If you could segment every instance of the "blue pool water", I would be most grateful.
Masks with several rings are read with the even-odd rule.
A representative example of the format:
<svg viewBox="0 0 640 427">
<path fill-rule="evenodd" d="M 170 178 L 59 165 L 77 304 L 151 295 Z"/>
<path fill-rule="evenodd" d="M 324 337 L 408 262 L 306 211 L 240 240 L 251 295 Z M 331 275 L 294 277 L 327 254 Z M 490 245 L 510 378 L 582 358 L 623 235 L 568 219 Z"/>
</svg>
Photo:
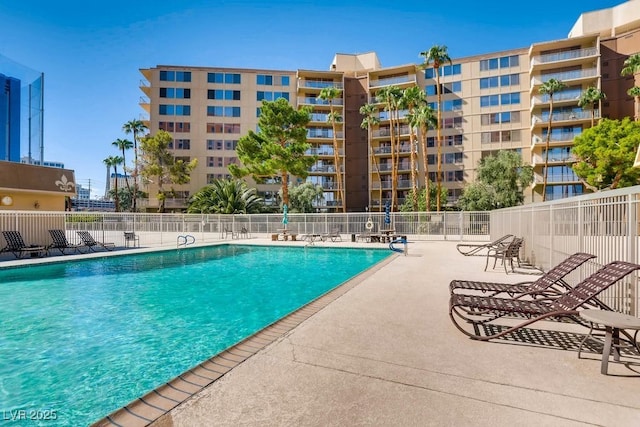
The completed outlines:
<svg viewBox="0 0 640 427">
<path fill-rule="evenodd" d="M 0 422 L 26 416 L 26 420 L 10 425 L 86 425 L 91 423 L 250 335 L 345 281 L 389 255 L 390 251 L 359 249 L 259 247 L 226 245 L 222 246 L 95 259 L 11 269 L 0 269 Z"/>
</svg>

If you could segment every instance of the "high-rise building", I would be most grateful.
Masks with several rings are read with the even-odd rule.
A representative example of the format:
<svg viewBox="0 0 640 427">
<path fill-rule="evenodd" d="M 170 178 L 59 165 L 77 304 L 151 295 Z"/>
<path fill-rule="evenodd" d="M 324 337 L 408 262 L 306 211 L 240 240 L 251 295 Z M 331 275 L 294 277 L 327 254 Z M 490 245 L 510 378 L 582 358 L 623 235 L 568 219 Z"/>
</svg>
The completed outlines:
<svg viewBox="0 0 640 427">
<path fill-rule="evenodd" d="M 392 87 L 403 89 L 416 86 L 424 91 L 431 106 L 437 108 L 437 77 L 432 66 L 422 68 L 416 63 L 382 68 L 375 52 L 362 54 L 336 54 L 327 71 L 311 70 L 286 71 L 174 66 L 161 66 L 140 70 L 148 82 L 141 88 L 147 97 L 141 104 L 149 115 L 147 124 L 152 134 L 162 128 L 173 134 L 173 154 L 186 160 L 199 158 L 190 185 L 179 186 L 176 208 L 185 207 L 187 197 L 214 179 L 228 177 L 228 165 L 237 162 L 235 148 L 239 137 L 256 128 L 262 100 L 286 99 L 295 107 L 310 107 L 312 111 L 307 136 L 311 148 L 308 153 L 317 157 L 306 180 L 322 187 L 325 195 L 315 203 L 318 211 L 346 211 L 381 210 L 386 203 L 403 204 L 412 192 L 413 180 L 417 180 L 419 189 L 425 186 L 425 154 L 430 182 L 437 182 L 438 144 L 435 129 L 426 134 L 426 152 L 408 124 L 406 107 L 389 110 L 379 91 Z M 536 43 L 529 47 L 454 59 L 439 68 L 442 98 L 441 179 L 449 194 L 448 203 L 454 203 L 466 184 L 475 180 L 478 161 L 501 150 L 513 150 L 534 167 L 535 181 L 525 192 L 527 202 L 542 200 L 543 181 L 547 164 L 546 200 L 581 194 L 586 190 L 571 169 L 573 138 L 601 117 L 620 118 L 633 115 L 633 99 L 625 92 L 634 85 L 633 78 L 620 76 L 623 60 L 640 51 L 640 0 L 630 0 L 615 7 L 582 14 L 566 39 Z M 601 89 L 608 98 L 592 108 L 578 106 L 578 98 L 590 87 Z M 563 82 L 567 87 L 553 95 L 553 112 L 548 95 L 539 94 L 540 86 L 552 78 Z M 280 186 L 277 177 L 256 187 L 272 203 Z M 373 105 L 376 124 L 363 129 L 360 108 L 367 103 Z M 333 100 L 320 99 L 320 91 L 328 87 L 339 89 L 340 96 Z M 397 166 L 397 184 L 394 198 L 392 178 L 394 159 Z M 329 116 L 332 110 L 343 118 L 333 124 Z M 392 137 L 399 137 L 400 147 L 392 150 Z M 549 134 L 549 150 L 545 146 Z"/>
<path fill-rule="evenodd" d="M 0 74 L 0 160 L 17 162 L 20 161 L 20 132 L 21 84 L 20 79 Z"/>
</svg>

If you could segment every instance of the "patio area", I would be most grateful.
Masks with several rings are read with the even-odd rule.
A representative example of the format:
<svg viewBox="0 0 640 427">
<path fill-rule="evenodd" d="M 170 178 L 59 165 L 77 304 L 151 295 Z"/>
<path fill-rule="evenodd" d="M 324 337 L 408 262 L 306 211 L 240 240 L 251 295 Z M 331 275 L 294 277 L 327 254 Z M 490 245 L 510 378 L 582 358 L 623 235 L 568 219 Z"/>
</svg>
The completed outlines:
<svg viewBox="0 0 640 427">
<path fill-rule="evenodd" d="M 600 374 L 600 347 L 593 345 L 578 359 L 577 348 L 588 328 L 566 323 L 538 322 L 521 335 L 485 342 L 468 339 L 454 327 L 448 316 L 449 283 L 453 278 L 509 282 L 534 280 L 536 276 L 517 274 L 506 275 L 501 267 L 483 273 L 485 259 L 481 257 L 464 257 L 456 251 L 454 242 L 415 242 L 409 244 L 409 256 L 398 255 L 381 268 L 364 273 L 358 284 L 321 310 L 191 398 L 154 422 L 153 426 L 224 426 L 255 425 L 266 426 L 365 425 L 422 426 L 426 425 L 485 426 L 495 425 L 542 426 L 603 425 L 640 426 L 640 355 L 626 353 L 627 365 L 609 363 L 609 376 Z M 264 238 L 253 238 L 250 243 L 269 244 L 305 244 L 300 242 L 271 242 Z M 323 245 L 350 246 L 354 243 L 327 242 Z"/>
</svg>

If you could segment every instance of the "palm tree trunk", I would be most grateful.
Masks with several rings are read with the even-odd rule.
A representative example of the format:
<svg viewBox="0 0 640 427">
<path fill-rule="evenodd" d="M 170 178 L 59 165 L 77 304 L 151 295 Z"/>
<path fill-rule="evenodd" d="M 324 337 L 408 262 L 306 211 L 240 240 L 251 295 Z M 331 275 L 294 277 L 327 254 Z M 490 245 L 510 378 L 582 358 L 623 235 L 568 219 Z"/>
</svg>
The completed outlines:
<svg viewBox="0 0 640 427">
<path fill-rule="evenodd" d="M 637 97 L 634 97 L 635 116 L 634 117 L 635 121 L 640 121 L 640 96 L 635 96 Z"/>
<path fill-rule="evenodd" d="M 115 212 L 119 212 L 120 211 L 119 206 L 119 201 L 118 184 L 118 180 L 117 167 L 114 163 L 115 184 L 114 187 L 115 194 L 114 198 L 115 202 Z"/>
<path fill-rule="evenodd" d="M 372 162 L 378 175 L 379 183 L 379 211 L 382 212 L 382 185 L 381 174 L 375 155 L 373 148 L 371 145 L 369 145 L 372 159 Z M 371 132 L 369 129 L 369 141 L 371 141 Z"/>
<path fill-rule="evenodd" d="M 549 152 L 550 146 L 551 130 L 553 109 L 553 105 L 552 96 L 550 96 L 550 103 L 549 120 L 547 130 L 547 135 L 545 147 L 545 157 L 543 182 L 542 197 L 542 202 L 546 201 L 546 191 L 548 175 Z"/>
<path fill-rule="evenodd" d="M 430 194 L 429 171 L 428 163 L 427 140 L 427 133 L 428 129 L 425 125 L 425 127 L 421 128 L 421 137 L 423 148 L 423 162 L 425 182 L 425 199 L 426 204 L 425 211 L 428 212 L 430 211 Z"/>
<path fill-rule="evenodd" d="M 391 210 L 393 213 L 396 202 L 396 182 L 394 178 L 394 171 L 396 158 L 395 154 L 395 132 L 393 122 L 393 115 L 392 110 L 393 109 L 389 108 L 390 135 L 391 165 L 391 186 L 392 190 L 391 203 Z"/>
<path fill-rule="evenodd" d="M 416 163 L 414 145 L 414 135 L 413 128 L 410 128 L 410 159 L 411 175 L 412 195 L 412 199 L 413 211 L 416 212 L 418 211 L 418 203 L 417 184 Z"/>
<path fill-rule="evenodd" d="M 439 68 L 434 67 L 436 74 L 437 88 L 436 86 L 438 103 L 437 118 L 437 178 L 436 176 L 437 185 L 436 204 L 437 212 L 440 212 L 441 208 L 441 185 L 442 165 L 441 156 L 442 146 L 441 135 L 442 113 L 442 105 L 441 107 L 442 97 L 440 85 L 440 81 Z"/>
<path fill-rule="evenodd" d="M 132 196 L 132 212 L 137 212 L 137 206 L 138 184 L 138 153 L 137 138 L 137 134 L 135 130 L 133 131 L 134 147 L 134 169 L 133 173 L 134 183 L 134 188 Z"/>
</svg>

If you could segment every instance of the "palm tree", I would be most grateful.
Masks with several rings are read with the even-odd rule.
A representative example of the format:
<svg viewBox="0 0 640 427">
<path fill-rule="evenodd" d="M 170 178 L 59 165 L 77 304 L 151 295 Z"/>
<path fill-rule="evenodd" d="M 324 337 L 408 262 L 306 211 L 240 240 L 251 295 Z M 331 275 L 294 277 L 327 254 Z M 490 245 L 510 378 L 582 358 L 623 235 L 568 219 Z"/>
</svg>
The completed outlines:
<svg viewBox="0 0 640 427">
<path fill-rule="evenodd" d="M 392 168 L 391 179 L 392 189 L 391 210 L 395 211 L 397 203 L 397 161 L 397 146 L 399 145 L 396 140 L 397 139 L 396 128 L 396 118 L 399 107 L 399 101 L 402 96 L 402 91 L 396 86 L 390 86 L 384 87 L 376 93 L 377 99 L 385 104 L 384 110 L 389 113 L 391 153 L 391 160 Z"/>
<path fill-rule="evenodd" d="M 109 171 L 111 167 L 113 167 L 115 176 L 114 184 L 114 193 L 115 211 L 119 213 L 119 201 L 118 184 L 118 180 L 117 165 L 123 163 L 123 158 L 119 156 L 110 156 L 103 160 L 103 161 Z"/>
<path fill-rule="evenodd" d="M 131 190 L 129 182 L 127 175 L 126 162 L 125 151 L 133 147 L 133 142 L 126 139 L 120 139 L 120 138 L 115 141 L 111 144 L 121 150 L 122 154 L 123 164 L 126 166 L 123 166 L 126 186 L 129 193 L 131 194 Z"/>
<path fill-rule="evenodd" d="M 549 116 L 546 139 L 545 152 L 544 175 L 542 193 L 542 201 L 546 201 L 546 192 L 548 173 L 548 164 L 550 147 L 551 131 L 553 116 L 553 94 L 560 91 L 566 87 L 566 84 L 559 80 L 558 80 L 552 78 L 542 84 L 538 90 L 539 94 L 547 94 L 549 97 Z"/>
<path fill-rule="evenodd" d="M 630 88 L 627 92 L 628 95 L 634 97 L 634 120 L 636 121 L 640 121 L 640 87 L 636 86 Z"/>
<path fill-rule="evenodd" d="M 256 188 L 249 188 L 245 182 L 241 180 L 234 180 L 224 179 L 222 180 L 215 180 L 209 185 L 201 189 L 191 197 L 187 211 L 189 213 L 224 214 L 243 214 L 260 213 L 263 203 L 263 199 L 256 195 Z"/>
<path fill-rule="evenodd" d="M 371 146 L 372 136 L 372 127 L 380 123 L 377 115 L 378 111 L 376 104 L 366 104 L 361 106 L 359 110 L 360 114 L 364 116 L 360 127 L 368 130 L 368 143 L 373 164 L 379 179 L 379 210 L 382 211 L 382 182 L 381 175 L 372 145 Z"/>
<path fill-rule="evenodd" d="M 591 108 L 591 127 L 593 127 L 595 123 L 595 111 L 596 105 L 600 105 L 600 101 L 606 99 L 606 94 L 596 87 L 591 86 L 586 89 L 581 95 L 578 101 L 578 106 L 582 108 L 587 107 Z M 600 117 L 602 116 L 600 111 Z"/>
<path fill-rule="evenodd" d="M 621 71 L 621 76 L 634 75 L 640 73 L 640 52 L 630 56 L 624 61 L 622 70 Z"/>
<path fill-rule="evenodd" d="M 401 109 L 408 109 L 408 115 L 410 116 L 414 115 L 417 108 L 421 105 L 426 104 L 426 98 L 425 93 L 419 86 L 413 86 L 404 90 L 400 103 Z M 410 162 L 411 172 L 412 194 L 412 206 L 414 211 L 418 211 L 418 191 L 417 184 L 416 161 L 416 151 L 414 146 L 415 138 L 414 129 L 417 127 L 410 124 Z"/>
<path fill-rule="evenodd" d="M 318 97 L 323 100 L 328 101 L 330 108 L 330 112 L 326 120 L 332 124 L 333 144 L 334 158 L 336 177 L 338 197 L 341 201 L 343 213 L 346 212 L 346 208 L 345 197 L 342 180 L 342 175 L 340 157 L 340 151 L 337 139 L 337 130 L 336 123 L 343 121 L 339 112 L 334 110 L 334 99 L 340 98 L 342 91 L 334 86 L 322 88 Z"/>
<path fill-rule="evenodd" d="M 427 138 L 428 129 L 437 127 L 437 118 L 433 110 L 427 103 L 419 106 L 409 118 L 410 124 L 411 126 L 419 128 L 420 132 L 420 138 L 422 145 L 422 155 L 426 193 L 426 211 L 430 211 L 430 187 L 428 161 Z"/>
<path fill-rule="evenodd" d="M 134 168 L 133 172 L 134 182 L 134 187 L 132 207 L 132 211 L 135 212 L 137 209 L 138 181 L 138 144 L 140 136 L 144 131 L 148 129 L 146 125 L 140 120 L 133 119 L 123 125 L 123 130 L 126 134 L 133 133 L 134 153 Z"/>
<path fill-rule="evenodd" d="M 441 187 L 442 163 L 441 159 L 442 143 L 441 135 L 442 121 L 442 96 L 440 82 L 440 74 L 439 69 L 442 64 L 446 63 L 453 64 L 448 53 L 446 46 L 435 45 L 427 51 L 422 52 L 419 54 L 425 58 L 423 66 L 425 68 L 432 64 L 436 75 L 437 110 L 437 124 L 436 128 L 437 132 L 437 181 L 436 208 L 439 213 L 441 206 Z"/>
</svg>

